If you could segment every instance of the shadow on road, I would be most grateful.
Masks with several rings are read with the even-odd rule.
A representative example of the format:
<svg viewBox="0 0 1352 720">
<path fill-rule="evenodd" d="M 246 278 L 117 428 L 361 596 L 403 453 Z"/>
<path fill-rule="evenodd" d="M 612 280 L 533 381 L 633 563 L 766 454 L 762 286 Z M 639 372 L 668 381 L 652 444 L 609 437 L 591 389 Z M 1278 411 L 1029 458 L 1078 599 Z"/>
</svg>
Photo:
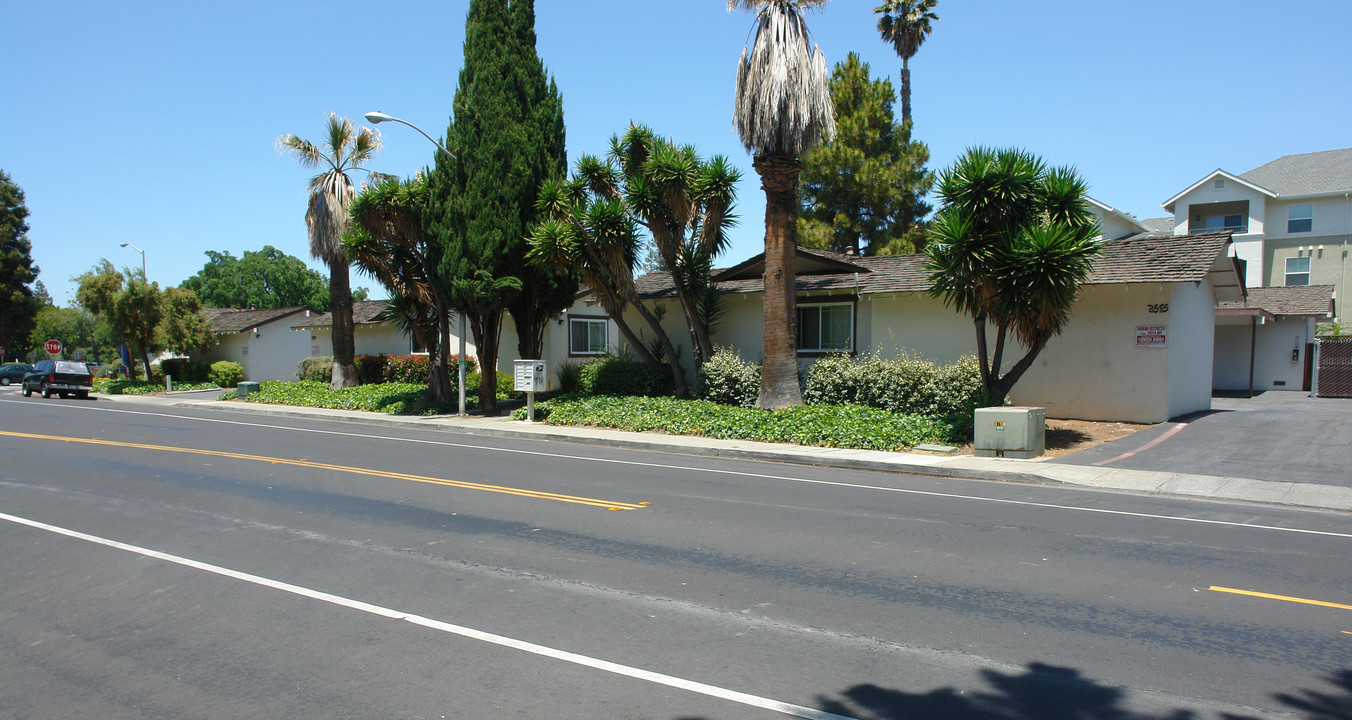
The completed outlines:
<svg viewBox="0 0 1352 720">
<path fill-rule="evenodd" d="M 819 697 L 816 706 L 824 711 L 861 720 L 910 720 L 930 718 L 949 720 L 1188 720 L 1198 717 L 1195 711 L 1182 709 L 1168 710 L 1158 715 L 1137 713 L 1125 707 L 1124 689 L 1094 682 L 1074 669 L 1033 662 L 1021 673 L 1007 674 L 988 669 L 981 672 L 988 688 L 981 690 L 964 690 L 948 687 L 921 693 L 913 693 L 866 684 L 853 686 L 836 697 Z M 1352 720 L 1352 670 L 1341 670 L 1326 678 L 1337 688 L 1335 693 L 1299 689 L 1296 693 L 1277 693 L 1271 696 L 1303 720 Z M 1256 720 L 1255 716 L 1224 714 L 1224 720 Z M 675 720 L 702 720 L 684 716 Z"/>
</svg>

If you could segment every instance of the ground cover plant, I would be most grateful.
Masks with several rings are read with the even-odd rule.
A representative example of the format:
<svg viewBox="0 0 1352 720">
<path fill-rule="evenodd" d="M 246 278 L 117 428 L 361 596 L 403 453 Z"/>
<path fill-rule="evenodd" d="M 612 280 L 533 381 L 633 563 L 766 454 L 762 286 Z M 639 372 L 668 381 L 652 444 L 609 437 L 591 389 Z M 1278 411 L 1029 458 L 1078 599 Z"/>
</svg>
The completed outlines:
<svg viewBox="0 0 1352 720">
<path fill-rule="evenodd" d="M 907 449 L 921 443 L 949 441 L 955 433 L 953 427 L 942 420 L 918 415 L 901 414 L 859 405 L 811 405 L 772 410 L 736 407 L 704 400 L 692 400 L 669 397 L 642 397 L 579 396 L 573 394 L 535 404 L 536 417 L 552 425 L 590 425 L 639 432 L 656 430 L 674 434 L 831 447 L 895 451 Z M 513 419 L 525 419 L 525 409 L 513 412 Z"/>
<path fill-rule="evenodd" d="M 100 394 L 111 395 L 141 395 L 167 392 L 165 381 L 147 382 L 143 380 L 133 380 L 106 378 L 96 378 L 93 382 L 92 392 Z M 174 380 L 173 387 L 174 391 L 208 390 L 220 388 L 217 384 L 209 382 L 199 383 L 181 383 Z"/>
<path fill-rule="evenodd" d="M 330 384 L 320 380 L 301 380 L 297 381 L 262 381 L 259 390 L 251 391 L 245 401 L 252 402 L 332 409 L 353 410 L 391 414 L 452 414 L 458 411 L 458 403 L 454 400 L 448 403 L 428 405 L 424 402 L 426 383 L 391 382 L 359 385 L 347 388 L 333 389 Z M 466 378 L 466 410 L 471 411 L 479 409 L 477 393 L 482 377 L 477 373 L 467 373 Z M 505 373 L 497 373 L 497 391 L 499 400 L 513 399 L 521 395 L 512 390 L 513 377 Z M 237 392 L 231 391 L 220 395 L 221 400 L 239 400 Z"/>
</svg>

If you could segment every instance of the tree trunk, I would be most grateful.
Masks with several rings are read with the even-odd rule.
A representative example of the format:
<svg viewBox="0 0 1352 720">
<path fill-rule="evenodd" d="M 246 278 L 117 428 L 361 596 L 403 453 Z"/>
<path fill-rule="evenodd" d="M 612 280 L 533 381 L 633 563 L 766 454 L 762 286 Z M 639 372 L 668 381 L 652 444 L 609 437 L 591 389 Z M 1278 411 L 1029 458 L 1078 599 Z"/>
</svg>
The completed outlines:
<svg viewBox="0 0 1352 720">
<path fill-rule="evenodd" d="M 904 57 L 900 77 L 902 103 L 902 119 L 903 123 L 911 120 L 911 90 L 910 73 L 907 61 Z"/>
<path fill-rule="evenodd" d="M 353 314 L 353 304 L 351 296 L 349 264 L 346 260 L 330 262 L 330 309 L 332 321 L 331 339 L 333 358 L 333 369 L 331 381 L 331 388 L 336 390 L 357 385 L 357 377 L 354 361 L 355 350 L 353 332 L 354 323 Z"/>
<path fill-rule="evenodd" d="M 679 397 L 689 396 L 689 389 L 674 345 L 662 327 L 659 320 L 640 302 L 633 303 L 635 308 L 653 330 L 668 357 L 673 381 L 673 394 Z"/>
<path fill-rule="evenodd" d="M 449 363 L 450 317 L 448 310 L 438 299 L 434 304 L 437 320 L 434 354 L 429 359 L 429 382 L 424 401 L 429 405 L 449 404 L 457 391 L 451 387 L 448 368 Z"/>
<path fill-rule="evenodd" d="M 496 397 L 497 383 L 496 370 L 497 366 L 503 309 L 499 307 L 494 310 L 481 315 L 478 311 L 469 314 L 470 322 L 474 334 L 478 357 L 480 379 L 479 396 L 481 413 L 485 416 L 495 415 L 497 411 Z"/>
<path fill-rule="evenodd" d="M 763 314 L 764 324 L 764 343 L 761 384 L 756 406 L 767 410 L 803 405 L 798 377 L 795 256 L 796 250 L 796 218 L 798 207 L 798 176 L 802 165 L 796 158 L 779 154 L 757 153 L 752 164 L 761 178 L 766 197 L 766 216 L 764 292 Z"/>
</svg>

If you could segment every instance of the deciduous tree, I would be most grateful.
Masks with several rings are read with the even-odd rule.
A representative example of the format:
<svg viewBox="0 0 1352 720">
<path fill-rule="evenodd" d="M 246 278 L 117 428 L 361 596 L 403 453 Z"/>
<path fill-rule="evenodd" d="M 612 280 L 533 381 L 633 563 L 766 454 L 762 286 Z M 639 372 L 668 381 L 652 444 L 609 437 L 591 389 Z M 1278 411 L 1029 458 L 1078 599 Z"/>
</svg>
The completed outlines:
<svg viewBox="0 0 1352 720">
<path fill-rule="evenodd" d="M 208 261 L 199 272 L 183 282 L 182 286 L 193 291 L 205 306 L 227 308 L 275 308 L 304 306 L 317 312 L 327 311 L 330 300 L 329 282 L 324 275 L 306 266 L 300 258 L 284 253 L 269 244 L 258 251 L 244 251 L 242 257 L 237 259 L 229 252 L 206 251 Z M 354 300 L 359 299 L 354 291 Z"/>
<path fill-rule="evenodd" d="M 166 351 L 185 353 L 204 348 L 215 342 L 215 337 L 201 309 L 200 303 L 191 290 L 176 288 L 161 291 L 156 283 L 147 283 L 139 269 L 118 271 L 104 258 L 90 271 L 78 277 L 77 300 L 84 309 L 98 316 L 110 325 L 119 340 L 131 346 L 136 351 L 128 374 L 135 374 L 135 359 L 141 359 L 148 381 L 151 354 Z"/>
</svg>

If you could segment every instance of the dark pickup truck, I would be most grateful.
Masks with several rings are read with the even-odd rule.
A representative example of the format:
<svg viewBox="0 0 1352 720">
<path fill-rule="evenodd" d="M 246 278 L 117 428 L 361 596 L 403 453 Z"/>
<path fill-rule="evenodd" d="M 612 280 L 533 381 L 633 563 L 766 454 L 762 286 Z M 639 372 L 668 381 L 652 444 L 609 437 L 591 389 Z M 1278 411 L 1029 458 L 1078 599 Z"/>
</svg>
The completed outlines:
<svg viewBox="0 0 1352 720">
<path fill-rule="evenodd" d="M 82 362 L 49 360 L 41 360 L 34 364 L 33 370 L 24 376 L 22 383 L 22 392 L 25 397 L 29 397 L 35 392 L 40 392 L 44 398 L 50 398 L 53 393 L 57 394 L 62 398 L 66 398 L 72 393 L 81 398 L 87 398 L 92 387 L 92 377 L 86 364 Z"/>
</svg>

